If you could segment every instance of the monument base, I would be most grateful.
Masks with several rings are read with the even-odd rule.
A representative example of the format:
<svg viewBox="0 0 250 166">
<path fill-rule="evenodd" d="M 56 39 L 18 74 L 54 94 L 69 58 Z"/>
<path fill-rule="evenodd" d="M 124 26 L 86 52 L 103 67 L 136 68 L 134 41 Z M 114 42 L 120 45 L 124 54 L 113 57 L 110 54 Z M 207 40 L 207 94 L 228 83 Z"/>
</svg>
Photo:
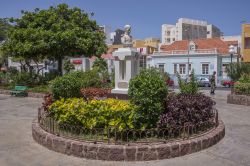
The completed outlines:
<svg viewBox="0 0 250 166">
<path fill-rule="evenodd" d="M 112 88 L 111 93 L 118 94 L 128 94 L 128 89 L 113 89 Z"/>
<path fill-rule="evenodd" d="M 123 100 L 128 100 L 128 93 L 127 95 L 128 91 L 127 89 L 113 89 L 110 91 L 112 92 L 107 94 L 107 98 L 111 98 Z"/>
</svg>

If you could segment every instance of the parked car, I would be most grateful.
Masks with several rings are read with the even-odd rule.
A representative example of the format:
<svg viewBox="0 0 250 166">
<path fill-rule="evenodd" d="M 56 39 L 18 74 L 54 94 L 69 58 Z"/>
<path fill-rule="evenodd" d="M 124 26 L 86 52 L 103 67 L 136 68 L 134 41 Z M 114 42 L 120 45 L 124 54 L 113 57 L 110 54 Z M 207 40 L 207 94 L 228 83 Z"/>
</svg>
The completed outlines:
<svg viewBox="0 0 250 166">
<path fill-rule="evenodd" d="M 196 78 L 198 85 L 198 86 L 205 87 L 210 87 L 211 86 L 209 78 L 205 77 L 198 77 Z"/>
<path fill-rule="evenodd" d="M 222 85 L 229 88 L 229 87 L 233 86 L 235 82 L 230 80 L 223 80 L 222 83 Z"/>
</svg>

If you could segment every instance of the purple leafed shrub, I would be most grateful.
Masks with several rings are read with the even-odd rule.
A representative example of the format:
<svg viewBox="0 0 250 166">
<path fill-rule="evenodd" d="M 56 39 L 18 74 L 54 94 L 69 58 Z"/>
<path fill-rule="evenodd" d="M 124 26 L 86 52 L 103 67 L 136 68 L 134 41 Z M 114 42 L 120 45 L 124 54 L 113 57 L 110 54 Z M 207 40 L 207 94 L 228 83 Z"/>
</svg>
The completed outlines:
<svg viewBox="0 0 250 166">
<path fill-rule="evenodd" d="M 214 116 L 213 111 L 213 107 L 216 103 L 209 97 L 204 95 L 204 94 L 199 93 L 197 94 L 181 94 L 168 96 L 168 97 L 165 104 L 165 111 L 160 117 L 158 123 L 158 127 L 163 128 L 174 127 L 174 128 L 178 127 L 182 127 L 185 125 L 198 125 L 204 123 L 202 122 L 207 122 Z"/>
</svg>

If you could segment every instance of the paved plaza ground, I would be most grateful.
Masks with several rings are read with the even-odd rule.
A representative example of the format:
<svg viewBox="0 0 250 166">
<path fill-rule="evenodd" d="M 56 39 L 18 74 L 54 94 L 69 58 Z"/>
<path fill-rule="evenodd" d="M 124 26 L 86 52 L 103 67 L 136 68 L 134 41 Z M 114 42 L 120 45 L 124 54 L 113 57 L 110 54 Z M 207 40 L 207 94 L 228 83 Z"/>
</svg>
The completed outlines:
<svg viewBox="0 0 250 166">
<path fill-rule="evenodd" d="M 217 144 L 203 151 L 176 158 L 157 161 L 141 162 L 116 162 L 92 160 L 88 160 L 65 155 L 51 151 L 39 145 L 32 139 L 31 128 L 31 122 L 37 115 L 37 107 L 41 105 L 42 99 L 28 98 L 18 98 L 5 95 L 0 95 L 0 166 L 79 166 L 77 165 L 86 166 L 128 166 L 132 165 L 147 166 L 167 166 L 165 165 L 174 166 L 178 165 L 193 166 L 203 166 L 207 165 L 216 166 L 237 166 L 246 165 L 250 166 L 250 107 L 227 104 L 226 101 L 226 96 L 230 91 L 217 91 L 216 95 L 212 97 L 217 101 L 217 108 L 219 111 L 220 118 L 224 121 L 226 128 L 226 134 L 224 139 L 223 139 Z"/>
</svg>

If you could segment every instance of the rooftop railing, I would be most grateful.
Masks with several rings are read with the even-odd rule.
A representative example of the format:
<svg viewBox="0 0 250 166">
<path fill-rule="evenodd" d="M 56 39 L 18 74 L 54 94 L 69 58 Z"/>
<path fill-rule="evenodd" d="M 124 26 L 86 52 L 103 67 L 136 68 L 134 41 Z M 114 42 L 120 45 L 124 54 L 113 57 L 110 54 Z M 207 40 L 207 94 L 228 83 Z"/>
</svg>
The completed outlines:
<svg viewBox="0 0 250 166">
<path fill-rule="evenodd" d="M 164 51 L 155 51 L 153 55 L 182 55 L 193 54 L 191 55 L 196 54 L 216 54 L 218 53 L 216 48 L 214 49 L 200 49 L 192 50 L 188 52 L 187 50 L 180 50 Z"/>
</svg>

